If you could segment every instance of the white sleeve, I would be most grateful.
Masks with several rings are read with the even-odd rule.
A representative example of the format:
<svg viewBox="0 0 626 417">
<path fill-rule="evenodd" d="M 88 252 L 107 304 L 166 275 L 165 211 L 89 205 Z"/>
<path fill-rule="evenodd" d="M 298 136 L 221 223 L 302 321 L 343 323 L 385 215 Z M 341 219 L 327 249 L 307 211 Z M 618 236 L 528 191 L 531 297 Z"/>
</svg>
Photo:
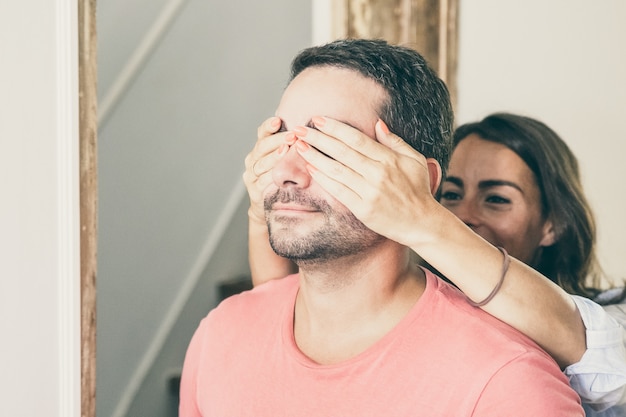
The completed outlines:
<svg viewBox="0 0 626 417">
<path fill-rule="evenodd" d="M 626 336 L 625 329 L 598 304 L 586 298 L 572 295 L 586 328 L 586 337 L 587 349 L 580 361 L 569 366 L 564 371 L 569 380 L 572 387 L 580 396 L 583 403 L 585 403 L 595 411 L 602 411 L 617 404 L 626 404 L 626 349 L 624 343 Z"/>
</svg>

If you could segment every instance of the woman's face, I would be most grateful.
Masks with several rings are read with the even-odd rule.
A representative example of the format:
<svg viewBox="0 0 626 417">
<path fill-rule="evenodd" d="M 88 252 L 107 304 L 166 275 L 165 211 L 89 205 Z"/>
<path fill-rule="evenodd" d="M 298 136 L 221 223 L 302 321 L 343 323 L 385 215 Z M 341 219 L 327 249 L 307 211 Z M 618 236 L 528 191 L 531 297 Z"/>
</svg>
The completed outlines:
<svg viewBox="0 0 626 417">
<path fill-rule="evenodd" d="M 504 145 L 484 140 L 475 134 L 470 134 L 457 145 L 452 154 L 447 177 L 442 186 L 441 203 L 485 239 L 494 245 L 504 247 L 511 255 L 524 262 L 530 264 L 537 249 L 541 246 L 550 246 L 555 242 L 551 222 L 543 218 L 541 210 L 541 195 L 534 174 L 519 156 Z"/>
</svg>

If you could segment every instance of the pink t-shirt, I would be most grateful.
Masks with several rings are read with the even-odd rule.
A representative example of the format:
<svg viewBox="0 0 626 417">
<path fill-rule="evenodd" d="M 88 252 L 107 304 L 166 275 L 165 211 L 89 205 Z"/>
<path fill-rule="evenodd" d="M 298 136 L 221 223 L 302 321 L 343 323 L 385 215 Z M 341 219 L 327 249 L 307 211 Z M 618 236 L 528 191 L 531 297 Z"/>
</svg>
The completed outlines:
<svg viewBox="0 0 626 417">
<path fill-rule="evenodd" d="M 180 417 L 257 417 L 298 416 L 332 417 L 443 416 L 508 416 L 584 416 L 578 396 L 569 386 L 567 380 L 554 361 L 525 336 L 479 309 L 469 306 L 458 290 L 428 272 L 426 291 L 400 323 L 366 351 L 349 360 L 334 365 L 320 365 L 307 358 L 296 346 L 293 334 L 294 304 L 299 285 L 297 275 L 269 282 L 250 291 L 226 299 L 202 321 L 191 342 L 186 356 L 181 385 Z"/>
</svg>

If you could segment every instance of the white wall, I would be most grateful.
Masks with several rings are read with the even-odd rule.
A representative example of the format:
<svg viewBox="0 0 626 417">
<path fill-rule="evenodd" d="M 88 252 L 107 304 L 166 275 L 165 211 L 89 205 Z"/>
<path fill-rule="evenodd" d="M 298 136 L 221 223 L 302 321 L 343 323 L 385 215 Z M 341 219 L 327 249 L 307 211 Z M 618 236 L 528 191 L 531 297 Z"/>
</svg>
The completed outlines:
<svg viewBox="0 0 626 417">
<path fill-rule="evenodd" d="M 0 415 L 16 417 L 48 416 L 53 417 L 80 417 L 80 340 L 78 214 L 78 164 L 77 17 L 76 2 L 69 0 L 35 0 L 27 2 L 0 2 L 0 55 L 2 59 L 0 83 L 0 177 L 2 194 L 0 208 L 0 365 L 2 376 L 0 383 Z"/>
<path fill-rule="evenodd" d="M 511 0 L 461 0 L 460 16 L 459 95 L 457 122 L 462 123 L 477 120 L 494 111 L 518 112 L 542 120 L 554 129 L 570 145 L 580 162 L 585 189 L 597 218 L 599 231 L 598 247 L 600 259 L 608 275 L 614 278 L 626 278 L 626 264 L 622 259 L 626 253 L 625 179 L 626 175 L 626 40 L 626 2 L 622 0 L 589 1 L 585 0 L 526 0 L 522 2 Z"/>
</svg>

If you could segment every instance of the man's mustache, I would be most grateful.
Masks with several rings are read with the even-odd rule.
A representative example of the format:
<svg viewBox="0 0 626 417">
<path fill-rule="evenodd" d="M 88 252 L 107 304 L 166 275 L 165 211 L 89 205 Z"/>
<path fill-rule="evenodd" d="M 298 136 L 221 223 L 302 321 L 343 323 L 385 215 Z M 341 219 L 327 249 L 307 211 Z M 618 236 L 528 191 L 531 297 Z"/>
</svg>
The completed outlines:
<svg viewBox="0 0 626 417">
<path fill-rule="evenodd" d="M 313 198 L 299 190 L 279 189 L 272 195 L 266 197 L 264 201 L 264 210 L 272 210 L 275 203 L 287 204 L 288 203 L 293 203 L 320 211 L 326 211 L 330 208 L 329 204 L 325 201 Z"/>
</svg>

